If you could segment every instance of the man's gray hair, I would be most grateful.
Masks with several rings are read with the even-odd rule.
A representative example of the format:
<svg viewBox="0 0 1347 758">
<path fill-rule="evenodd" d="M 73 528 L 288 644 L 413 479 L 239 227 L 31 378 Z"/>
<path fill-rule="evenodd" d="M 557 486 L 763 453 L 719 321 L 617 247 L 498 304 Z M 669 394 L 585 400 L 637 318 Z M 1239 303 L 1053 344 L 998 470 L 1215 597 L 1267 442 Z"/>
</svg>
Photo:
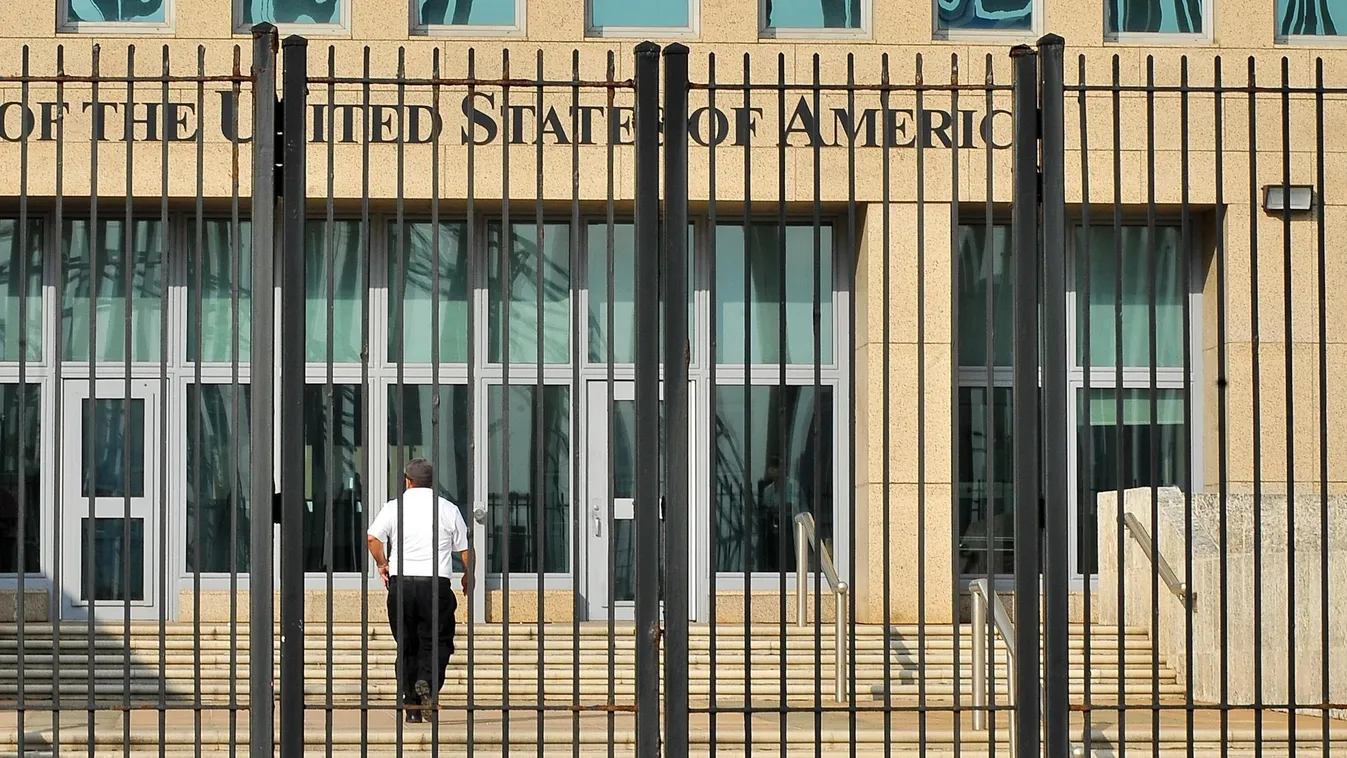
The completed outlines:
<svg viewBox="0 0 1347 758">
<path fill-rule="evenodd" d="M 423 487 L 428 488 L 432 486 L 434 475 L 432 464 L 424 458 L 418 457 L 407 463 L 404 470 L 406 478 L 415 487 Z"/>
</svg>

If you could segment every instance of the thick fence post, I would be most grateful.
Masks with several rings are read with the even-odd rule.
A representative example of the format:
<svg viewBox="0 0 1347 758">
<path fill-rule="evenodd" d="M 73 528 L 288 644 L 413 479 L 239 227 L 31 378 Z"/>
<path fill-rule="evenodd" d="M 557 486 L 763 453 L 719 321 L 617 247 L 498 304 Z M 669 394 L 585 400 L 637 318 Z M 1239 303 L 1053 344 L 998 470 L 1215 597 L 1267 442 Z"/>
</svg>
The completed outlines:
<svg viewBox="0 0 1347 758">
<path fill-rule="evenodd" d="M 689 661 L 689 582 L 687 557 L 689 553 L 688 438 L 688 363 L 689 357 L 687 296 L 688 210 L 688 48 L 680 43 L 664 48 L 664 216 L 663 265 L 661 273 L 664 320 L 664 365 L 666 424 L 664 457 L 665 479 L 665 617 L 667 648 L 665 658 L 666 758 L 684 758 L 688 755 Z"/>
<path fill-rule="evenodd" d="M 1015 755 L 1026 758 L 1040 755 L 1040 599 L 1039 550 L 1040 494 L 1038 273 L 1039 269 L 1038 199 L 1038 84 L 1036 51 L 1027 46 L 1016 46 L 1011 52 L 1014 65 L 1012 174 L 1013 377 L 1012 400 L 1014 494 L 1015 662 L 1018 676 L 1014 679 L 1016 734 Z"/>
<path fill-rule="evenodd" d="M 303 402 L 306 340 L 305 319 L 305 251 L 307 40 L 297 35 L 284 39 L 283 158 L 284 169 L 283 272 L 281 291 L 281 390 L 280 417 L 292 420 L 304 419 Z M 303 424 L 292 421 L 281 426 L 281 590 L 280 753 L 283 758 L 299 758 L 304 751 L 304 570 L 303 561 L 304 475 L 305 468 Z"/>
<path fill-rule="evenodd" d="M 634 366 L 635 456 L 635 573 L 637 757 L 656 758 L 660 755 L 659 589 L 660 558 L 659 539 L 659 309 L 648 305 L 659 301 L 659 100 L 658 83 L 659 46 L 645 41 L 635 48 L 635 221 L 634 302 L 644 304 L 636 309 Z"/>
<path fill-rule="evenodd" d="M 1045 747 L 1047 756 L 1066 756 L 1069 749 L 1069 616 L 1068 599 L 1070 590 L 1069 493 L 1067 405 L 1068 401 L 1067 370 L 1066 256 L 1064 112 L 1064 40 L 1058 35 L 1048 35 L 1039 40 L 1040 70 L 1043 254 L 1042 330 L 1043 338 L 1043 440 L 1045 545 L 1044 550 L 1044 691 Z"/>
<path fill-rule="evenodd" d="M 259 462 L 261 473 L 252 475 L 249 497 L 252 507 L 249 561 L 249 695 L 250 755 L 254 758 L 273 758 L 274 698 L 274 646 L 273 522 L 270 516 L 274 482 L 271 472 L 274 420 L 274 300 L 270 297 L 251 298 L 250 370 L 250 447 L 253 460 Z M 257 292 L 271 293 L 274 287 L 275 135 L 277 29 L 269 24 L 260 24 L 253 29 L 253 151 L 251 213 L 252 280 Z"/>
</svg>

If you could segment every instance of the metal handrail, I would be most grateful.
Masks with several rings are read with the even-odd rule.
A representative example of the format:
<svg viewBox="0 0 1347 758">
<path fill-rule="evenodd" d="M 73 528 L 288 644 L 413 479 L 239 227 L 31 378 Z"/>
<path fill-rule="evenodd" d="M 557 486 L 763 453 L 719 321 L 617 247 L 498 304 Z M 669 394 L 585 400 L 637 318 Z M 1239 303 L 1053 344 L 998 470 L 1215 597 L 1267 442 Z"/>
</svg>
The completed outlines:
<svg viewBox="0 0 1347 758">
<path fill-rule="evenodd" d="M 1156 568 L 1159 576 L 1171 593 L 1175 595 L 1183 604 L 1185 608 L 1191 609 L 1196 599 L 1195 593 L 1190 592 L 1185 582 L 1179 579 L 1176 572 L 1155 546 L 1150 535 L 1134 514 L 1128 513 L 1123 515 L 1123 523 L 1131 536 L 1139 545 L 1147 558 Z"/>
<path fill-rule="evenodd" d="M 974 702 L 973 719 L 973 730 L 981 731 L 987 728 L 987 699 L 989 692 L 987 677 L 987 620 L 990 613 L 992 627 L 1005 641 L 1007 648 L 1007 688 L 1008 704 L 1013 708 L 1014 704 L 1015 660 L 1015 629 L 1008 612 L 986 578 L 970 581 L 970 593 L 972 597 L 973 647 L 973 698 Z M 1017 750 L 1017 722 L 1013 716 L 1009 722 L 1009 757 L 1015 758 Z M 1084 747 L 1073 743 L 1070 747 L 1070 758 L 1084 758 Z M 995 677 L 992 677 L 990 694 L 994 697 Z M 1044 695 L 1040 686 L 1040 699 Z"/>
<path fill-rule="evenodd" d="M 818 550 L 822 572 L 833 592 L 835 605 L 834 664 L 835 701 L 840 703 L 846 701 L 846 668 L 848 645 L 846 639 L 846 613 L 849 588 L 846 582 L 840 580 L 829 550 L 817 537 L 814 519 L 810 513 L 795 516 L 797 621 L 797 627 L 806 627 L 808 588 L 807 571 L 810 546 Z"/>
</svg>

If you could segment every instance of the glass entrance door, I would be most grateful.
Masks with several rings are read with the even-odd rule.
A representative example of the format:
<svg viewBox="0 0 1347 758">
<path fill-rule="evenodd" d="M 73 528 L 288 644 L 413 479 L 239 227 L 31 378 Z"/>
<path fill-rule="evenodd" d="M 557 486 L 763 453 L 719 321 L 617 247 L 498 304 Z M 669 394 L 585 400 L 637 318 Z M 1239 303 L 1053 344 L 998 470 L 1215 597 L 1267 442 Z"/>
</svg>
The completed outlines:
<svg viewBox="0 0 1347 758">
<path fill-rule="evenodd" d="M 96 381 L 70 380 L 63 387 L 62 504 L 62 616 L 81 620 L 92 614 L 98 618 L 156 618 L 158 613 L 155 581 L 159 525 L 155 493 L 159 487 L 159 461 L 153 441 L 158 425 L 159 404 L 154 380 L 132 380 L 129 396 L 125 379 Z"/>
<path fill-rule="evenodd" d="M 611 412 L 608 382 L 589 383 L 588 394 L 588 509 L 584 515 L 588 545 L 587 592 L 590 620 L 601 620 L 612 616 L 618 619 L 634 619 L 635 601 L 635 441 L 636 427 L 634 382 L 612 383 Z M 694 546 L 699 510 L 696 483 L 697 456 L 690 453 L 695 450 L 696 430 L 695 396 L 689 387 L 689 547 Z M 695 619 L 697 611 L 696 550 L 692 548 L 689 554 L 679 558 L 688 562 L 690 616 Z M 664 538 L 664 523 L 661 519 L 661 554 Z"/>
</svg>

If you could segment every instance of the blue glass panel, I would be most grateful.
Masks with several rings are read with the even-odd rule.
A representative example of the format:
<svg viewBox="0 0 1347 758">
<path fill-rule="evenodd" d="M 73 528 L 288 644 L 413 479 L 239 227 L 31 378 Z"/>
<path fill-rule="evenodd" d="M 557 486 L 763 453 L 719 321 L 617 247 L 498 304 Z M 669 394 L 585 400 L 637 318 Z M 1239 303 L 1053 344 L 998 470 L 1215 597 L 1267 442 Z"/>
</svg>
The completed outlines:
<svg viewBox="0 0 1347 758">
<path fill-rule="evenodd" d="M 68 19 L 73 22 L 117 22 L 162 23 L 166 20 L 166 0 L 67 0 Z"/>
<path fill-rule="evenodd" d="M 1106 0 L 1106 31 L 1111 34 L 1126 33 L 1200 33 L 1203 29 L 1203 0 Z"/>
<path fill-rule="evenodd" d="M 294 24 L 342 24 L 340 0 L 237 0 L 243 3 L 243 20 L 246 25 L 263 22 Z"/>
<path fill-rule="evenodd" d="M 471 26 L 516 26 L 516 4 L 514 0 L 419 0 L 420 23 L 424 25 Z"/>
<path fill-rule="evenodd" d="M 823 29 L 827 28 L 856 29 L 861 28 L 860 13 L 861 15 L 860 0 L 765 0 L 766 27 L 781 29 L 793 28 L 806 29 Z"/>
<path fill-rule="evenodd" d="M 938 30 L 1027 30 L 1032 28 L 1032 18 L 1033 0 L 938 0 Z"/>
<path fill-rule="evenodd" d="M 591 22 L 594 27 L 673 28 L 687 28 L 690 24 L 688 0 L 590 0 L 591 8 Z"/>
<path fill-rule="evenodd" d="M 1282 36 L 1304 35 L 1333 36 L 1347 34 L 1347 0 L 1277 0 L 1277 24 L 1278 34 Z"/>
</svg>

